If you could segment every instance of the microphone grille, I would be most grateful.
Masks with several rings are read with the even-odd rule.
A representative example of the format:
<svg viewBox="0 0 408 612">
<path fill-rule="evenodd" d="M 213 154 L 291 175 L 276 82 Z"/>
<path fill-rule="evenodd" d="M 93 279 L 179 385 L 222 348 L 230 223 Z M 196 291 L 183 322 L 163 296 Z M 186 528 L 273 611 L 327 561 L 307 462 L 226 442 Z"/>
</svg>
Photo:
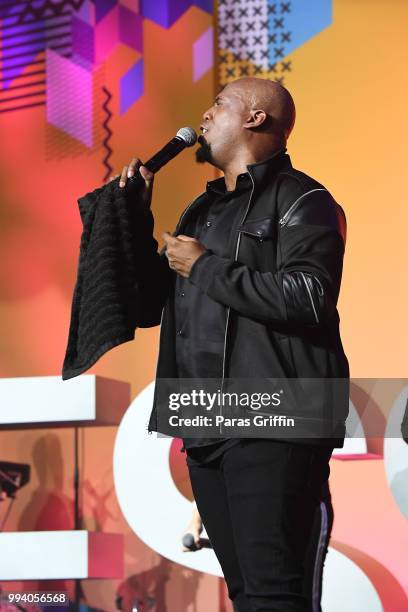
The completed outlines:
<svg viewBox="0 0 408 612">
<path fill-rule="evenodd" d="M 185 142 L 187 147 L 192 146 L 197 142 L 197 135 L 194 129 L 190 127 L 184 127 L 180 129 L 179 129 L 176 135 L 176 137 L 180 138 L 181 139 Z"/>
</svg>

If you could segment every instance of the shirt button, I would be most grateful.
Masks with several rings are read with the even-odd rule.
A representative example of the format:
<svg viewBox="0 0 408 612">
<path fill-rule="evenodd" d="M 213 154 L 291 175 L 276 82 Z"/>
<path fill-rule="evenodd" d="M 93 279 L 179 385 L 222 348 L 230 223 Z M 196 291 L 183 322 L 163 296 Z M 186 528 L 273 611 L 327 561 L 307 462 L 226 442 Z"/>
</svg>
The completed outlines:
<svg viewBox="0 0 408 612">
<path fill-rule="evenodd" d="M 177 335 L 181 336 L 182 334 L 182 330 L 178 330 L 177 333 Z"/>
<path fill-rule="evenodd" d="M 184 297 L 185 296 L 185 292 L 183 291 L 182 290 L 179 294 L 180 297 Z"/>
<path fill-rule="evenodd" d="M 207 227 L 211 227 L 212 223 L 211 221 L 207 221 L 206 224 Z"/>
</svg>

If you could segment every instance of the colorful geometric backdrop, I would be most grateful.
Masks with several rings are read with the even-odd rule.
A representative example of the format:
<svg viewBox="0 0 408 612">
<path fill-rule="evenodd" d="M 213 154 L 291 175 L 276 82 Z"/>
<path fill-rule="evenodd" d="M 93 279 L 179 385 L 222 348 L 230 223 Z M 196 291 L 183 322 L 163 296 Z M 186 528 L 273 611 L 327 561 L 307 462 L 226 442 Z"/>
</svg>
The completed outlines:
<svg viewBox="0 0 408 612">
<path fill-rule="evenodd" d="M 297 124 L 288 146 L 294 165 L 324 183 L 343 206 L 348 217 L 348 239 L 340 304 L 342 334 L 353 377 L 408 377 L 406 357 L 407 336 L 406 227 L 405 151 L 407 139 L 405 116 L 408 77 L 398 60 L 405 55 L 408 6 L 403 0 L 367 2 L 317 0 L 281 2 L 259 0 L 183 0 L 1 0 L 0 5 L 0 202 L 1 220 L 0 313 L 1 325 L 0 377 L 59 376 L 65 351 L 81 229 L 76 199 L 103 182 L 136 155 L 145 160 L 186 124 L 198 128 L 203 112 L 211 105 L 215 91 L 231 80 L 250 74 L 280 81 L 291 90 L 297 106 Z M 116 427 L 83 430 L 80 439 L 83 524 L 91 529 L 125 533 L 125 581 L 87 581 L 81 586 L 88 605 L 113 612 L 115 597 L 122 585 L 154 596 L 160 611 L 222 610 L 227 597 L 217 578 L 173 563 L 144 544 L 131 530 L 120 509 L 113 484 L 112 461 Z M 383 459 L 383 440 L 370 440 L 369 449 L 376 460 L 332 461 L 331 484 L 336 512 L 333 538 L 347 555 L 353 549 L 383 565 L 407 592 L 406 553 L 408 546 L 407 522 L 388 486 Z M 72 431 L 50 429 L 0 433 L 0 459 L 33 464 L 32 482 L 21 491 L 6 525 L 6 530 L 73 529 Z M 195 164 L 193 152 L 187 150 L 157 176 L 153 204 L 156 237 L 166 230 L 173 230 L 182 210 L 215 174 L 212 168 Z M 110 351 L 90 372 L 130 383 L 134 399 L 154 378 L 157 351 L 158 328 L 137 331 L 135 340 Z M 173 451 L 170 466 L 186 496 L 191 496 L 182 457 Z M 381 408 L 381 400 L 368 385 L 364 393 Z"/>
</svg>

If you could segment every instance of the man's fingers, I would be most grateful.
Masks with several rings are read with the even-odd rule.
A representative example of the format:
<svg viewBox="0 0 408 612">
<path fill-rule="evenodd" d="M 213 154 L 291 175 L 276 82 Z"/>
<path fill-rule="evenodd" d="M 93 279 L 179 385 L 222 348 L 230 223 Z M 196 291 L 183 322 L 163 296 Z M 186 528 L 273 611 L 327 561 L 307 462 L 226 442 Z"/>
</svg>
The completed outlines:
<svg viewBox="0 0 408 612">
<path fill-rule="evenodd" d="M 202 548 L 201 542 L 200 539 L 200 535 L 196 532 L 192 535 L 194 535 L 194 539 L 196 547 L 200 549 Z"/>
<path fill-rule="evenodd" d="M 139 171 L 141 175 L 145 182 L 146 187 L 149 191 L 152 187 L 154 178 L 154 174 L 145 167 L 145 166 L 141 165 L 139 168 Z"/>
<path fill-rule="evenodd" d="M 177 238 L 183 241 L 200 242 L 197 239 L 189 236 L 183 235 L 178 235 Z"/>
<path fill-rule="evenodd" d="M 145 184 L 145 189 L 142 190 L 140 195 L 142 200 L 147 207 L 150 206 L 150 201 L 151 203 L 154 174 L 144 166 L 139 158 L 134 157 L 129 164 L 123 167 L 119 182 L 119 187 L 122 188 L 127 184 L 128 179 L 132 178 L 139 170 Z"/>
<path fill-rule="evenodd" d="M 151 187 L 150 186 L 154 178 L 154 174 L 144 166 L 139 158 L 133 158 L 130 163 L 128 167 L 127 174 L 127 178 L 134 176 L 138 169 L 145 182 L 147 187 Z"/>
<path fill-rule="evenodd" d="M 119 183 L 119 187 L 124 187 L 126 183 L 127 178 L 128 166 L 124 166 L 123 170 L 122 171 Z"/>
<path fill-rule="evenodd" d="M 164 232 L 161 237 L 165 240 L 166 244 L 176 244 L 177 242 L 177 237 L 172 236 L 172 234 L 168 232 Z"/>
<path fill-rule="evenodd" d="M 120 187 L 124 187 L 126 185 L 127 179 L 132 177 L 140 166 L 142 161 L 138 158 L 132 158 L 131 162 L 127 165 L 123 167 L 120 179 L 119 184 Z"/>
<path fill-rule="evenodd" d="M 138 158 L 132 158 L 132 159 L 128 167 L 127 173 L 127 177 L 129 178 L 133 176 L 136 172 L 136 171 L 141 165 L 141 160 Z"/>
<path fill-rule="evenodd" d="M 163 239 L 168 243 L 173 244 L 178 244 L 176 243 L 180 241 L 178 240 L 185 241 L 196 242 L 196 243 L 200 242 L 198 240 L 189 236 L 181 235 L 174 236 L 168 232 L 164 232 L 162 235 Z"/>
<path fill-rule="evenodd" d="M 145 182 L 146 193 L 145 196 L 146 200 L 150 203 L 151 197 L 152 197 L 152 193 L 154 178 L 154 174 L 145 167 L 146 166 L 141 165 L 139 168 L 139 171 L 141 175 Z"/>
</svg>

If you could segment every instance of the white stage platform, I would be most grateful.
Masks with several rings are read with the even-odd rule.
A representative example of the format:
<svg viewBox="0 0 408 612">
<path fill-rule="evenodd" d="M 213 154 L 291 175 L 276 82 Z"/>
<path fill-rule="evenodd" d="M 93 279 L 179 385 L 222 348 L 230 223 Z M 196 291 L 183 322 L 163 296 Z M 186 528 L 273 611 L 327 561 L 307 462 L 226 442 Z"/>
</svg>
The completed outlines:
<svg viewBox="0 0 408 612">
<path fill-rule="evenodd" d="M 56 579 L 85 579 L 122 578 L 124 570 L 124 539 L 122 534 L 112 534 L 80 530 L 72 531 L 0 532 L 0 581 Z"/>
<path fill-rule="evenodd" d="M 5 378 L 0 378 L 0 429 L 51 428 L 65 426 L 71 427 L 78 426 L 114 426 L 119 424 L 130 403 L 130 384 L 128 383 L 94 375 L 84 375 L 64 381 L 61 376 Z"/>
</svg>

